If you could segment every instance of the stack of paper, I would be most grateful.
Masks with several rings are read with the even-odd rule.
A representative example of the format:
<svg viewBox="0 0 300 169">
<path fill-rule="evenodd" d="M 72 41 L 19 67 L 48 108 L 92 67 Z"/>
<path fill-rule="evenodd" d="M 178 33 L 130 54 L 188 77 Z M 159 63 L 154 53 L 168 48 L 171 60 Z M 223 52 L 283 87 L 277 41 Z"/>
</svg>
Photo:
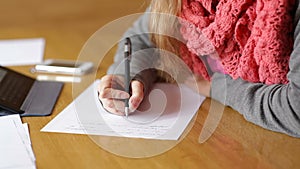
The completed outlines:
<svg viewBox="0 0 300 169">
<path fill-rule="evenodd" d="M 31 145 L 27 123 L 23 124 L 22 123 L 19 115 L 11 115 L 7 116 L 0 117 L 0 137 L 1 135 L 0 144 L 0 169 L 4 168 L 15 169 L 36 169 L 35 162 L 35 157 Z"/>
</svg>

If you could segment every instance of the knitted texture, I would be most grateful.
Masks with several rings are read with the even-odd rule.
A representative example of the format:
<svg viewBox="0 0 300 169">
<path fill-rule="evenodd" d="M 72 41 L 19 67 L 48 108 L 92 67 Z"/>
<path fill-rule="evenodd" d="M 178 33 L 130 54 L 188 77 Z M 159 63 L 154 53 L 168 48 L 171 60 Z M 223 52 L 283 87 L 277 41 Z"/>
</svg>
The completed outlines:
<svg viewBox="0 0 300 169">
<path fill-rule="evenodd" d="M 287 77 L 289 57 L 293 46 L 293 12 L 294 0 L 183 0 L 182 9 L 180 14 L 181 22 L 181 32 L 182 36 L 186 41 L 186 45 L 183 46 L 180 51 L 182 58 L 195 73 L 202 75 L 206 80 L 210 78 L 207 72 L 206 65 L 202 62 L 209 62 L 209 60 L 215 60 L 214 64 L 210 64 L 211 69 L 215 67 L 216 71 L 222 72 L 228 74 L 234 79 L 239 78 L 252 82 L 261 82 L 267 84 L 271 84 L 288 83 Z M 199 56 L 206 57 L 210 57 L 201 60 Z"/>
</svg>

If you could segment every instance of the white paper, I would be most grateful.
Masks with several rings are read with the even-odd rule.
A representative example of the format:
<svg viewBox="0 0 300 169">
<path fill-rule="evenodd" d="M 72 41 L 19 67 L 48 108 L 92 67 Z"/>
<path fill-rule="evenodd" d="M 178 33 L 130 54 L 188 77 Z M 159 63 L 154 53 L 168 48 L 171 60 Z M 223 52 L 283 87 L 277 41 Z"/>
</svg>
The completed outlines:
<svg viewBox="0 0 300 169">
<path fill-rule="evenodd" d="M 29 128 L 28 123 L 24 123 L 22 124 L 24 129 L 24 134 L 25 132 L 26 136 L 24 136 L 23 140 L 27 141 L 26 142 L 25 144 L 27 148 L 29 154 L 33 162 L 34 161 L 36 160 L 34 154 L 33 150 L 32 149 L 30 136 L 29 132 Z"/>
<path fill-rule="evenodd" d="M 41 63 L 43 59 L 45 44 L 45 39 L 41 38 L 34 38 L 30 39 L 18 39 L 4 40 L 0 40 L 0 65 L 3 66 L 27 65 Z"/>
<path fill-rule="evenodd" d="M 29 130 L 28 123 L 24 123 L 22 124 L 26 134 L 26 138 L 29 142 L 29 144 L 31 144 L 30 135 L 29 134 Z"/>
<path fill-rule="evenodd" d="M 28 138 L 28 134 L 24 128 L 24 126 L 23 126 L 19 115 L 8 115 L 10 116 L 6 116 L 0 117 L 0 133 L 1 137 L 0 142 L 0 169 L 8 168 L 17 169 L 35 169 L 35 160 L 33 152 L 31 146 L 30 141 Z"/>
<path fill-rule="evenodd" d="M 85 134 L 111 136 L 152 139 L 169 140 L 178 140 L 181 135 L 198 110 L 205 97 L 199 95 L 183 85 L 179 85 L 179 88 L 171 84 L 156 84 L 152 90 L 139 109 L 139 110 L 129 115 L 128 119 L 123 116 L 119 116 L 108 113 L 103 109 L 97 97 L 97 86 L 100 82 L 96 81 L 58 115 L 41 130 L 44 132 L 54 132 L 80 134 Z"/>
</svg>

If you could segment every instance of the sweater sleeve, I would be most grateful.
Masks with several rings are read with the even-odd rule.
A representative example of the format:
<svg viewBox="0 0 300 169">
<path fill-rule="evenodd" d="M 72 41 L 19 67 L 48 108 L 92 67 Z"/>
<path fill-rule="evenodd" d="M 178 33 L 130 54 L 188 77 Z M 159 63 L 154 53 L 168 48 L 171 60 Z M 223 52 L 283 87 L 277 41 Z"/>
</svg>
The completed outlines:
<svg viewBox="0 0 300 169">
<path fill-rule="evenodd" d="M 159 55 L 155 51 L 155 46 L 151 42 L 149 35 L 148 27 L 149 17 L 150 13 L 148 13 L 149 9 L 135 21 L 131 28 L 128 29 L 124 34 L 118 46 L 117 52 L 114 57 L 114 63 L 108 68 L 107 74 L 113 74 L 124 75 L 125 69 L 124 62 L 123 64 L 124 58 L 124 40 L 126 37 L 130 37 L 132 45 L 132 54 L 130 66 L 131 74 L 131 78 L 141 81 L 144 85 L 144 90 L 147 92 L 155 80 L 156 78 L 156 69 L 151 69 L 153 65 L 158 59 Z"/>
<path fill-rule="evenodd" d="M 290 135 L 296 137 L 300 137 L 300 63 L 300 23 L 299 18 L 300 14 L 298 5 L 295 18 L 296 24 L 294 35 L 294 44 L 289 63 L 289 72 L 287 76 L 289 81 L 287 85 L 281 84 L 267 85 L 259 83 L 250 83 L 240 79 L 233 80 L 230 76 L 217 73 L 213 74 L 212 83 L 211 97 L 231 107 L 241 113 L 245 118 L 247 120 L 265 128 Z"/>
</svg>

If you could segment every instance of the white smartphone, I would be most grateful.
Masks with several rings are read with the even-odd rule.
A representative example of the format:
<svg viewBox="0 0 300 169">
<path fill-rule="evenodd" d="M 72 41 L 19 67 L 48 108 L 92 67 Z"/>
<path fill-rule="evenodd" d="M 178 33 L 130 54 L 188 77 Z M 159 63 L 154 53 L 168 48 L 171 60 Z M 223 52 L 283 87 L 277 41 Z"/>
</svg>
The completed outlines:
<svg viewBox="0 0 300 169">
<path fill-rule="evenodd" d="M 54 73 L 61 74 L 67 74 L 78 75 L 82 75 L 87 73 L 93 69 L 93 63 L 91 62 L 84 62 L 69 60 L 50 59 L 46 60 L 41 64 L 37 64 L 33 69 L 32 72 Z"/>
</svg>

